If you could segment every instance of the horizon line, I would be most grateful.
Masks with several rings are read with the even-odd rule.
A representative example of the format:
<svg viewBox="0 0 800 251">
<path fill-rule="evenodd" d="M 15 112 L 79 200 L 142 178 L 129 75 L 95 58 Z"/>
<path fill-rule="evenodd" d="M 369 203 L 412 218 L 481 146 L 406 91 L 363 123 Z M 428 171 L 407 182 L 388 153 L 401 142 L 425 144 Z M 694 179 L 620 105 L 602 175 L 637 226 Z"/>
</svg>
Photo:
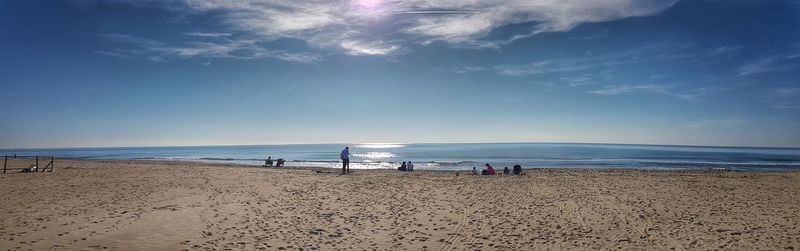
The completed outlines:
<svg viewBox="0 0 800 251">
<path fill-rule="evenodd" d="M 88 146 L 66 147 L 35 147 L 11 149 L 7 148 L 4 149 L 0 148 L 0 151 L 37 150 L 43 150 L 47 149 L 51 150 L 66 149 L 88 149 L 111 148 L 149 148 L 208 147 L 265 146 L 309 145 L 339 145 L 348 146 L 353 145 L 384 144 L 419 145 L 428 144 L 573 144 L 596 145 L 619 145 L 642 146 L 657 146 L 680 147 L 690 147 L 727 148 L 750 148 L 773 149 L 789 149 L 800 150 L 800 147 L 782 146 L 757 146 L 735 145 L 717 145 L 667 144 L 645 143 L 621 143 L 599 142 L 572 142 L 550 141 L 500 141 L 496 142 L 421 142 L 409 143 L 387 142 L 373 142 L 369 143 L 365 142 L 357 143 L 287 143 L 261 144 L 242 144 L 196 145 L 155 145 L 133 146 Z"/>
</svg>

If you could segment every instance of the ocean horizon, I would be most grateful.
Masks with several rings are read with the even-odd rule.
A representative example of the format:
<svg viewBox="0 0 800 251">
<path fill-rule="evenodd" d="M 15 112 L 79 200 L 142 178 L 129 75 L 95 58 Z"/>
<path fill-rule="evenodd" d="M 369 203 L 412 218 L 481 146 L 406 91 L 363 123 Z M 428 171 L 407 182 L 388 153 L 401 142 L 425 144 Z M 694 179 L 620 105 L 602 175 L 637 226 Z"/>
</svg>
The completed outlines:
<svg viewBox="0 0 800 251">
<path fill-rule="evenodd" d="M 800 148 L 775 147 L 708 146 L 625 144 L 593 143 L 521 143 L 416 143 L 412 144 L 392 143 L 246 145 L 198 146 L 107 147 L 12 149 L 0 149 L 0 155 L 39 156 L 53 156 L 57 158 L 107 160 L 164 160 L 247 165 L 257 166 L 262 165 L 267 157 L 286 159 L 286 167 L 317 167 L 336 168 L 340 166 L 339 153 L 344 146 L 351 146 L 351 167 L 355 169 L 393 169 L 405 161 L 411 161 L 417 170 L 440 170 L 444 171 L 481 169 L 484 163 L 489 163 L 499 169 L 521 164 L 524 168 L 634 169 L 649 170 L 698 170 L 711 169 L 745 171 L 779 171 L 800 170 Z"/>
</svg>

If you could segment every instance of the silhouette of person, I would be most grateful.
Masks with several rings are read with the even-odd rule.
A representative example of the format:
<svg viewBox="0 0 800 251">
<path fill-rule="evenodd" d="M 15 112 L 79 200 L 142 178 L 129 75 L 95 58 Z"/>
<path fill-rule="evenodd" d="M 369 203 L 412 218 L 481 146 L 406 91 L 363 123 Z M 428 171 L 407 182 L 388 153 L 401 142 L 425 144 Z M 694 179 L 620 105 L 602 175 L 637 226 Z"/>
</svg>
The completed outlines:
<svg viewBox="0 0 800 251">
<path fill-rule="evenodd" d="M 340 157 L 342 161 L 342 174 L 350 173 L 349 168 L 349 158 L 350 154 L 349 151 L 349 147 L 345 147 L 345 149 L 341 151 Z"/>
</svg>

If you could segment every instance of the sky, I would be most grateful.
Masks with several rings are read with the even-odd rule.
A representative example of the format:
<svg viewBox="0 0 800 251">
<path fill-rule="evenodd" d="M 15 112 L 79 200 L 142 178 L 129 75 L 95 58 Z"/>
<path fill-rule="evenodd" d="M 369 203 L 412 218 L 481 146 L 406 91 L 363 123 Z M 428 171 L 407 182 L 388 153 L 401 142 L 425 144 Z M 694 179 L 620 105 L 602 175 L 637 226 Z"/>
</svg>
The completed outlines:
<svg viewBox="0 0 800 251">
<path fill-rule="evenodd" d="M 0 0 L 0 148 L 273 144 L 384 142 L 414 143 L 457 142 L 572 142 L 786 147 L 800 147 L 800 0 L 490 0 L 321 0 L 301 1 L 251 0 Z"/>
</svg>

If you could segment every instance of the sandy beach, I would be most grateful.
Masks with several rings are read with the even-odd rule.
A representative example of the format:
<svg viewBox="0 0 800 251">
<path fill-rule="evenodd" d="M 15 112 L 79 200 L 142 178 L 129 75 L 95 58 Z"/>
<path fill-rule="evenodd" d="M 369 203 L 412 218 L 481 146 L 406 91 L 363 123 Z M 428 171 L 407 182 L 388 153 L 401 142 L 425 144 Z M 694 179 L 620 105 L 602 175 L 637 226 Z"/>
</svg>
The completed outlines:
<svg viewBox="0 0 800 251">
<path fill-rule="evenodd" d="M 484 177 L 451 172 L 425 172 L 403 173 L 386 170 L 357 170 L 351 175 L 339 175 L 332 169 L 274 169 L 179 162 L 120 161 L 63 161 L 58 161 L 55 172 L 28 174 L 0 174 L 0 249 L 43 249 L 181 250 L 185 249 L 334 250 L 541 250 L 572 249 L 676 249 L 794 250 L 800 247 L 800 173 L 684 172 L 650 171 L 528 170 L 527 175 Z"/>
</svg>

